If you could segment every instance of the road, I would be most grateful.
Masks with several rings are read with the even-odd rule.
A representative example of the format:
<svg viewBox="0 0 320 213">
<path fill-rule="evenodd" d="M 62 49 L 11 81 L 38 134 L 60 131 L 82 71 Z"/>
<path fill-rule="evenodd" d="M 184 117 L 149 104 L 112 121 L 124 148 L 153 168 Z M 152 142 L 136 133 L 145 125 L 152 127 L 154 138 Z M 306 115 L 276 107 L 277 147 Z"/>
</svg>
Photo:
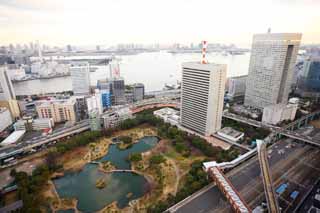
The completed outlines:
<svg viewBox="0 0 320 213">
<path fill-rule="evenodd" d="M 270 167 L 275 185 L 277 186 L 284 182 L 290 182 L 293 191 L 298 185 L 301 195 L 312 186 L 317 178 L 320 174 L 320 167 L 319 163 L 320 159 L 319 150 L 307 145 L 294 143 L 289 139 L 280 141 L 268 148 L 268 155 Z M 265 199 L 264 191 L 259 163 L 257 155 L 251 159 L 228 172 L 226 175 L 234 186 L 239 192 L 252 209 L 261 204 Z M 205 192 L 176 209 L 175 212 L 182 213 L 190 213 L 199 212 L 204 213 L 219 212 L 232 212 L 231 207 L 217 187 L 211 185 L 211 187 Z M 299 202 L 299 198 L 293 202 L 286 194 L 285 197 L 280 197 L 280 206 L 290 212 L 295 206 Z"/>
<path fill-rule="evenodd" d="M 35 138 L 31 139 L 33 140 L 22 141 L 17 144 L 6 147 L 0 149 L 0 160 L 5 159 L 18 154 L 22 153 L 27 152 L 34 148 L 51 142 L 70 135 L 76 134 L 89 129 L 90 128 L 88 120 L 84 120 L 70 127 L 65 127 L 61 128 L 46 136 L 42 136 Z"/>
<path fill-rule="evenodd" d="M 266 143 L 263 142 L 265 141 L 257 140 L 258 151 L 258 155 L 260 166 L 260 167 L 262 174 L 262 178 L 263 180 L 265 193 L 267 201 L 268 207 L 269 212 L 279 213 L 280 212 L 277 200 L 274 189 L 269 167 L 267 151 L 266 147 Z"/>
</svg>

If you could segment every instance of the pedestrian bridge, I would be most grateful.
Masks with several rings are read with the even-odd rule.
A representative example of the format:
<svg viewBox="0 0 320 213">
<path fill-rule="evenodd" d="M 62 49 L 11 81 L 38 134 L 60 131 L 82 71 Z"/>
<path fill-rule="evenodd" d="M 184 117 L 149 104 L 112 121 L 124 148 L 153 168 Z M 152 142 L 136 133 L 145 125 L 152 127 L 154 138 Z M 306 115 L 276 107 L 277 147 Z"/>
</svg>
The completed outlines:
<svg viewBox="0 0 320 213">
<path fill-rule="evenodd" d="M 246 203 L 241 197 L 241 196 L 238 191 L 234 188 L 230 181 L 225 176 L 221 170 L 217 167 L 212 167 L 208 169 L 209 176 L 214 180 L 218 187 L 225 196 L 231 205 L 234 211 L 238 213 L 247 213 L 252 212 L 248 205 Z"/>
</svg>

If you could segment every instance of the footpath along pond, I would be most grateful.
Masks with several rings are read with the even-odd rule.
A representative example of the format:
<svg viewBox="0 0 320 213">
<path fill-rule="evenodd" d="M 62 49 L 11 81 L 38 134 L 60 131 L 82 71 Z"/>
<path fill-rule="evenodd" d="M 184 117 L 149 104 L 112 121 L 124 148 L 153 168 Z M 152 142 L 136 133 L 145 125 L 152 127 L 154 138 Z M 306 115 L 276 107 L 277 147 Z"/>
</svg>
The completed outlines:
<svg viewBox="0 0 320 213">
<path fill-rule="evenodd" d="M 82 170 L 78 172 L 68 172 L 62 177 L 53 181 L 60 198 L 76 198 L 78 202 L 77 208 L 82 212 L 95 212 L 116 201 L 119 208 L 124 208 L 130 201 L 143 196 L 148 190 L 148 181 L 142 176 L 134 173 L 126 172 L 124 173 L 120 172 L 116 172 L 108 174 L 102 172 L 98 170 L 98 166 L 94 164 L 86 164 Z M 102 162 L 109 161 L 118 169 L 130 169 L 130 163 L 125 159 L 132 153 L 141 153 L 150 150 L 158 143 L 159 139 L 154 136 L 148 136 L 140 139 L 137 143 L 133 144 L 130 148 L 123 150 L 118 149 L 117 145 L 110 145 L 108 153 L 98 161 Z M 104 179 L 106 183 L 106 187 L 102 189 L 98 189 L 95 182 L 99 179 Z"/>
</svg>

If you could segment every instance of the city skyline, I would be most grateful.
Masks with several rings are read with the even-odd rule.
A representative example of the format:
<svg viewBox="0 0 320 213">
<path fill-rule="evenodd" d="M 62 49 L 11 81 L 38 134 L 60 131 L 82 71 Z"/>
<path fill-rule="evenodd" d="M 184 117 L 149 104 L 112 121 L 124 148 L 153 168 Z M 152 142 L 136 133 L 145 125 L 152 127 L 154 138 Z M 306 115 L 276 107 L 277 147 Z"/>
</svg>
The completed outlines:
<svg viewBox="0 0 320 213">
<path fill-rule="evenodd" d="M 249 0 L 239 2 L 223 1 L 198 1 L 152 2 L 141 0 L 137 2 L 121 0 L 123 1 L 73 1 L 53 1 L 47 0 L 43 1 L 31 0 L 24 1 L 20 0 L 3 0 L 0 4 L 0 25 L 3 31 L 0 37 L 0 45 L 7 45 L 11 43 L 26 43 L 37 40 L 50 45 L 64 45 L 68 44 L 79 45 L 87 45 L 104 44 L 109 45 L 119 43 L 188 43 L 200 41 L 204 39 L 214 43 L 234 43 L 240 46 L 250 47 L 253 33 L 265 33 L 270 26 L 273 32 L 299 32 L 304 34 L 302 44 L 320 43 L 320 16 L 317 10 L 320 6 L 320 2 L 310 0 L 306 1 L 262 1 L 257 2 Z M 185 15 L 192 13 L 192 16 Z"/>
</svg>

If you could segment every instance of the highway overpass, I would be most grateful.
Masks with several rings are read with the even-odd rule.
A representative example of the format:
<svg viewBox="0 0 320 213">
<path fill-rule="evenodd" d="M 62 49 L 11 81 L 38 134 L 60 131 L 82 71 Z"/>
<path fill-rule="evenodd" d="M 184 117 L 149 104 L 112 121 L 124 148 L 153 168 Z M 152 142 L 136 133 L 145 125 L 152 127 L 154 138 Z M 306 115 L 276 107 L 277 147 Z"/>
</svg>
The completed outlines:
<svg viewBox="0 0 320 213">
<path fill-rule="evenodd" d="M 263 181 L 265 194 L 268 206 L 268 208 L 269 212 L 276 213 L 280 213 L 280 211 L 276 196 L 274 189 L 269 166 L 268 160 L 268 156 L 265 142 L 261 140 L 257 140 L 258 155 L 260 166 Z"/>
</svg>

